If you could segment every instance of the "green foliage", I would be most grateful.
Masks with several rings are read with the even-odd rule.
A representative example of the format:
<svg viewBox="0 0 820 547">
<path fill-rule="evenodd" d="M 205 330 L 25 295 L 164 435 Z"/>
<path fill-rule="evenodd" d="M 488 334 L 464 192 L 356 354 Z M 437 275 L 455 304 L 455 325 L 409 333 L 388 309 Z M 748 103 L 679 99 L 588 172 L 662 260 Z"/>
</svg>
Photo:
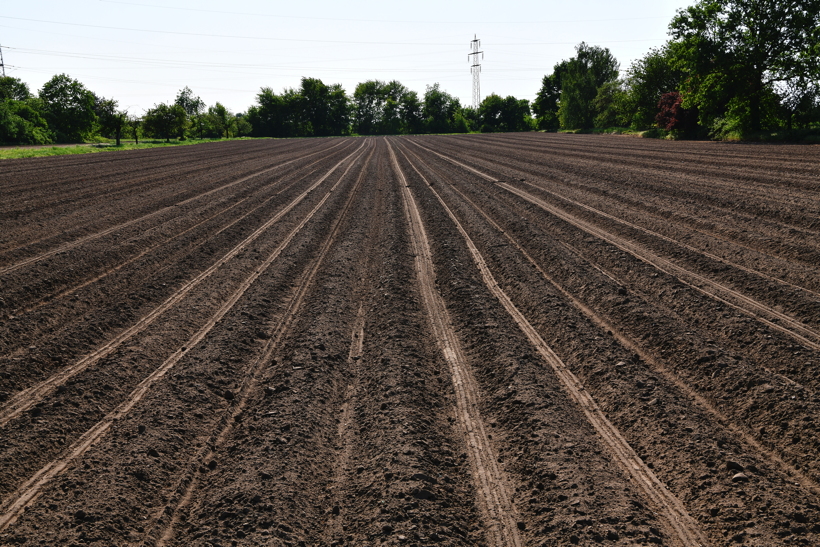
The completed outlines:
<svg viewBox="0 0 820 547">
<path fill-rule="evenodd" d="M 263 87 L 257 95 L 257 104 L 252 106 L 248 109 L 247 118 L 253 129 L 252 135 L 274 137 L 279 138 L 293 136 L 293 110 L 288 99 L 285 95 L 278 95 L 269 87 Z"/>
<path fill-rule="evenodd" d="M 52 142 L 52 135 L 42 114 L 42 102 L 37 99 L 15 100 L 7 99 L 0 102 L 0 142 L 11 144 L 48 144 Z"/>
<path fill-rule="evenodd" d="M 576 56 L 568 60 L 560 70 L 561 74 L 561 92 L 559 104 L 558 117 L 562 128 L 590 128 L 594 126 L 594 120 L 596 113 L 594 106 L 594 100 L 600 87 L 606 83 L 617 79 L 619 65 L 617 61 L 608 49 L 595 46 L 590 46 L 583 42 L 576 47 Z"/>
<path fill-rule="evenodd" d="M 254 129 L 248 119 L 246 114 L 237 114 L 234 124 L 236 137 L 250 137 Z"/>
<path fill-rule="evenodd" d="M 350 101 L 343 87 L 339 84 L 333 84 L 327 88 L 328 90 L 325 101 L 328 109 L 328 122 L 326 128 L 326 135 L 340 136 L 349 134 L 351 122 L 350 111 Z"/>
<path fill-rule="evenodd" d="M 49 127 L 55 134 L 57 142 L 81 142 L 93 132 L 97 119 L 94 108 L 96 99 L 93 93 L 86 89 L 84 85 L 65 74 L 55 76 L 44 85 L 38 94 L 44 105 L 44 115 Z"/>
<path fill-rule="evenodd" d="M 699 122 L 717 134 L 757 132 L 779 124 L 780 105 L 791 97 L 810 96 L 820 75 L 820 3 L 815 0 L 792 0 L 781 2 L 754 0 L 702 0 L 695 5 L 680 11 L 669 26 L 673 39 L 672 50 L 675 66 L 689 76 L 682 88 L 684 106 L 698 108 Z M 813 111 L 816 99 L 791 101 L 795 104 L 809 103 L 808 111 Z"/>
<path fill-rule="evenodd" d="M 353 131 L 361 135 L 417 133 L 422 131 L 423 124 L 422 105 L 416 92 L 410 91 L 402 84 L 396 80 L 386 83 L 379 80 L 368 80 L 357 85 L 353 95 L 352 106 L 352 123 Z"/>
<path fill-rule="evenodd" d="M 128 120 L 128 115 L 127 111 L 119 111 L 117 108 L 118 104 L 117 101 L 112 99 L 98 98 L 95 109 L 99 122 L 101 133 L 106 136 L 115 138 L 117 147 L 121 144 L 121 137 L 127 126 Z"/>
<path fill-rule="evenodd" d="M 193 128 L 195 134 L 202 138 L 202 127 L 201 118 L 205 105 L 204 101 L 198 96 L 194 95 L 193 91 L 187 86 L 178 92 L 175 103 L 184 109 L 186 116 L 186 122 L 181 129 L 179 137 L 184 139 L 185 130 L 189 128 Z"/>
<path fill-rule="evenodd" d="M 196 96 L 190 88 L 186 86 L 179 91 L 175 100 L 175 104 L 180 106 L 185 110 L 186 114 L 189 118 L 195 117 L 202 113 L 205 107 L 205 104 L 199 96 Z"/>
<path fill-rule="evenodd" d="M 19 101 L 24 101 L 31 98 L 31 94 L 27 85 L 20 79 L 8 76 L 0 77 L 0 101 L 10 100 Z"/>
<path fill-rule="evenodd" d="M 221 103 L 217 102 L 214 106 L 209 107 L 204 117 L 204 134 L 210 138 L 217 138 L 219 137 L 230 138 L 232 132 L 235 134 L 236 116 Z"/>
<path fill-rule="evenodd" d="M 593 103 L 593 107 L 596 113 L 594 120 L 594 126 L 599 128 L 616 127 L 629 127 L 631 124 L 634 108 L 627 91 L 623 82 L 619 80 L 604 83 L 599 89 Z"/>
<path fill-rule="evenodd" d="M 536 119 L 537 128 L 543 130 L 557 130 L 560 126 L 558 115 L 561 92 L 561 81 L 566 68 L 566 61 L 555 65 L 554 72 L 550 75 L 545 75 L 542 80 L 542 85 L 532 105 L 532 109 Z"/>
<path fill-rule="evenodd" d="M 685 73 L 674 66 L 672 52 L 668 44 L 662 48 L 652 49 L 642 58 L 634 61 L 627 71 L 625 82 L 625 88 L 628 95 L 626 107 L 632 109 L 631 126 L 636 129 L 644 129 L 653 127 L 658 110 L 658 104 L 663 94 L 678 91 L 685 78 Z"/>
<path fill-rule="evenodd" d="M 470 131 L 466 120 L 460 113 L 461 107 L 459 99 L 440 89 L 439 82 L 431 86 L 428 85 L 424 96 L 423 113 L 427 131 L 431 133 L 461 133 Z"/>
<path fill-rule="evenodd" d="M 492 94 L 484 98 L 479 108 L 479 117 L 481 121 L 480 131 L 485 132 L 504 132 L 527 131 L 532 129 L 532 121 L 530 113 L 529 101 L 524 99 L 519 100 L 512 96 L 502 98 L 496 94 Z"/>
<path fill-rule="evenodd" d="M 142 118 L 135 116 L 128 116 L 126 120 L 126 129 L 135 141 L 135 144 L 139 145 L 139 138 L 142 134 Z"/>
<path fill-rule="evenodd" d="M 156 105 L 151 109 L 147 111 L 143 117 L 142 126 L 143 131 L 149 135 L 166 139 L 166 142 L 170 142 L 170 137 L 182 134 L 186 120 L 186 112 L 182 106 L 175 104 L 171 105 L 162 103 Z"/>
<path fill-rule="evenodd" d="M 348 99 L 340 83 L 329 86 L 325 85 L 320 79 L 303 77 L 296 102 L 298 109 L 300 124 L 304 136 L 319 136 L 342 135 L 347 133 L 350 124 Z"/>
<path fill-rule="evenodd" d="M 807 129 L 820 122 L 820 81 L 810 81 L 805 78 L 781 84 L 778 93 L 780 98 L 779 109 L 779 117 L 784 120 L 786 129 Z"/>
<path fill-rule="evenodd" d="M 353 112 L 353 131 L 362 135 L 368 135 L 377 134 L 381 121 L 385 99 L 383 90 L 385 86 L 384 82 L 377 80 L 368 80 L 358 84 L 354 92 L 352 108 Z"/>
<path fill-rule="evenodd" d="M 350 125 L 350 107 L 348 98 L 340 84 L 326 85 L 319 79 L 311 78 L 302 78 L 300 89 L 286 89 L 280 96 L 267 87 L 262 88 L 257 96 L 257 104 L 248 109 L 246 120 L 252 127 L 252 135 L 257 136 L 280 137 L 299 137 L 341 135 L 348 134 Z"/>
<path fill-rule="evenodd" d="M 469 131 L 479 131 L 481 126 L 481 122 L 480 113 L 479 109 L 475 109 L 471 106 L 464 106 L 461 110 L 461 115 L 465 120 L 468 126 Z"/>
<path fill-rule="evenodd" d="M 640 135 L 643 138 L 647 138 L 664 139 L 668 138 L 670 133 L 668 131 L 658 128 L 654 128 L 641 132 Z"/>
<path fill-rule="evenodd" d="M 402 122 L 402 133 L 415 134 L 424 132 L 424 125 L 423 104 L 417 92 L 413 91 L 407 91 L 401 95 L 399 103 L 399 109 Z"/>
</svg>

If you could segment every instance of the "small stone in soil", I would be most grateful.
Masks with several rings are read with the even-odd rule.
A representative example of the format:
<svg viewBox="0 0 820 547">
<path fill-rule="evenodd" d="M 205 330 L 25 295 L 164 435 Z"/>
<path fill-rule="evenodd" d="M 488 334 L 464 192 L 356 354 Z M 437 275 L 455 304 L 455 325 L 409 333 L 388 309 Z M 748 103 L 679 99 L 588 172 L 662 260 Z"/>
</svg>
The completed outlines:
<svg viewBox="0 0 820 547">
<path fill-rule="evenodd" d="M 733 461 L 727 461 L 725 465 L 727 470 L 735 470 L 740 472 L 744 471 L 744 467 L 738 463 Z"/>
</svg>

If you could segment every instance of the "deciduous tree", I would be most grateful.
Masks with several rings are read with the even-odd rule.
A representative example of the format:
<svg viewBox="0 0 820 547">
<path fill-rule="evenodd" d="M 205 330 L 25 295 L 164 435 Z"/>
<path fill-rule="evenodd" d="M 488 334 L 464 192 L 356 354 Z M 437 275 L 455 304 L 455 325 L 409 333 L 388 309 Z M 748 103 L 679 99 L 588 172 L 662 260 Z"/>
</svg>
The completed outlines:
<svg viewBox="0 0 820 547">
<path fill-rule="evenodd" d="M 555 65 L 553 73 L 543 77 L 541 87 L 533 103 L 532 108 L 536 118 L 536 122 L 538 129 L 547 130 L 556 130 L 561 126 L 558 118 L 559 104 L 562 86 L 561 85 L 562 76 L 566 70 L 567 60 Z"/>
<path fill-rule="evenodd" d="M 221 103 L 217 102 L 214 106 L 208 108 L 206 125 L 218 136 L 226 138 L 230 138 L 230 133 L 234 130 L 236 121 L 235 115 Z"/>
<path fill-rule="evenodd" d="M 505 132 L 526 131 L 531 129 L 531 120 L 529 103 L 526 99 L 519 100 L 512 96 L 503 98 L 493 93 L 484 98 L 479 108 L 479 115 L 481 122 L 480 131 L 485 132 Z"/>
<path fill-rule="evenodd" d="M 625 81 L 629 104 L 633 112 L 631 124 L 634 129 L 647 129 L 655 123 L 655 118 L 658 112 L 658 104 L 662 96 L 667 93 L 678 91 L 685 78 L 685 73 L 674 66 L 672 54 L 668 45 L 660 48 L 651 49 L 645 56 L 633 62 L 627 71 Z"/>
<path fill-rule="evenodd" d="M 18 78 L 16 78 L 9 76 L 0 77 L 0 101 L 7 100 L 23 101 L 31 98 L 31 94 L 28 85 Z"/>
<path fill-rule="evenodd" d="M 95 104 L 95 95 L 79 82 L 65 74 L 55 76 L 45 84 L 39 93 L 39 98 L 43 101 L 45 117 L 49 127 L 56 135 L 58 142 L 82 142 L 94 129 L 97 118 L 94 110 Z"/>
<path fill-rule="evenodd" d="M 630 96 L 626 90 L 623 82 L 619 80 L 614 80 L 603 84 L 598 90 L 598 92 L 593 102 L 593 106 L 596 113 L 594 121 L 594 125 L 599 128 L 620 127 L 628 127 L 631 123 L 634 112 L 634 106 L 630 100 Z"/>
<path fill-rule="evenodd" d="M 101 131 L 104 135 L 109 136 L 113 135 L 116 141 L 116 146 L 120 146 L 122 134 L 126 128 L 128 119 L 128 112 L 118 110 L 118 102 L 113 99 L 98 98 L 96 104 L 95 109 L 99 122 Z"/>
<path fill-rule="evenodd" d="M 8 144 L 48 144 L 52 142 L 52 134 L 45 119 L 42 114 L 42 103 L 37 99 L 31 98 L 24 100 L 13 100 L 9 99 L 0 101 L 0 142 Z"/>
<path fill-rule="evenodd" d="M 141 134 L 142 130 L 142 118 L 135 116 L 128 116 L 127 121 L 127 129 L 129 130 L 135 141 L 135 144 L 139 145 L 139 138 Z"/>
<path fill-rule="evenodd" d="M 820 79 L 820 5 L 817 0 L 701 0 L 696 5 L 680 10 L 669 27 L 674 41 L 672 46 L 677 66 L 690 75 L 682 89 L 685 107 L 697 107 L 700 123 L 711 128 L 719 119 L 724 125 L 727 119 L 741 131 L 757 131 L 777 124 L 777 108 L 784 92 L 803 92 Z"/>
<path fill-rule="evenodd" d="M 439 83 L 427 87 L 424 98 L 423 112 L 428 132 L 435 133 L 468 132 L 467 122 L 459 113 L 461 106 L 459 100 L 441 89 Z"/>
<path fill-rule="evenodd" d="M 250 107 L 247 114 L 248 120 L 253 128 L 253 135 L 260 137 L 273 137 L 280 138 L 296 136 L 295 119 L 295 106 L 287 94 L 278 95 L 269 87 L 263 87 L 257 95 L 257 104 Z"/>
<path fill-rule="evenodd" d="M 593 102 L 600 87 L 606 83 L 617 79 L 619 65 L 617 61 L 608 49 L 595 46 L 590 46 L 583 42 L 576 47 L 576 56 L 568 60 L 566 66 L 562 68 L 561 89 L 558 116 L 561 126 L 568 129 L 593 128 L 596 113 Z"/>
<path fill-rule="evenodd" d="M 187 125 L 194 128 L 195 132 L 199 128 L 199 137 L 202 138 L 201 130 L 202 126 L 199 119 L 206 105 L 199 96 L 194 95 L 193 91 L 187 86 L 179 91 L 175 100 L 175 104 L 180 106 L 185 110 L 187 121 Z M 180 135 L 180 138 L 184 137 L 184 128 Z"/>
<path fill-rule="evenodd" d="M 142 124 L 143 130 L 150 134 L 161 138 L 165 138 L 166 142 L 170 142 L 171 137 L 179 134 L 184 126 L 186 118 L 185 110 L 180 106 L 175 104 L 171 105 L 162 103 L 156 105 L 144 114 Z"/>
</svg>

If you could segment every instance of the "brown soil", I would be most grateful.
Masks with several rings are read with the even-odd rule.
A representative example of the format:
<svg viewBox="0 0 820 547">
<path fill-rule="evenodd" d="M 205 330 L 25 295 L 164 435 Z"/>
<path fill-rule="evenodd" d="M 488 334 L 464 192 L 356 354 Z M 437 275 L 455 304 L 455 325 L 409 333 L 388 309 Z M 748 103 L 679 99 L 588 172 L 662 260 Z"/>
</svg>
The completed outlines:
<svg viewBox="0 0 820 547">
<path fill-rule="evenodd" d="M 5 161 L 0 166 L 0 456 L 0 545 L 537 545 L 820 545 L 820 186 L 817 147 L 673 143 L 578 135 L 520 134 L 230 142 L 190 147 Z"/>
</svg>

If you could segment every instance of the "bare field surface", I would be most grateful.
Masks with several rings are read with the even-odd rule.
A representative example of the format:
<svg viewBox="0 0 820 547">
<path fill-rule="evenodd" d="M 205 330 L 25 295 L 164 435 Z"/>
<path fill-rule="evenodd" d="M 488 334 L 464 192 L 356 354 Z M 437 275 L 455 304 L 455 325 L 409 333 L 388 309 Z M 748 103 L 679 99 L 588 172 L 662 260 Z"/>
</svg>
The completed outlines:
<svg viewBox="0 0 820 547">
<path fill-rule="evenodd" d="M 542 546 L 569 545 L 767 546 L 820 544 L 820 157 L 815 147 L 676 143 L 610 137 L 528 134 L 249 141 L 107 154 L 4 161 L 0 172 L 0 545 Z"/>
</svg>

